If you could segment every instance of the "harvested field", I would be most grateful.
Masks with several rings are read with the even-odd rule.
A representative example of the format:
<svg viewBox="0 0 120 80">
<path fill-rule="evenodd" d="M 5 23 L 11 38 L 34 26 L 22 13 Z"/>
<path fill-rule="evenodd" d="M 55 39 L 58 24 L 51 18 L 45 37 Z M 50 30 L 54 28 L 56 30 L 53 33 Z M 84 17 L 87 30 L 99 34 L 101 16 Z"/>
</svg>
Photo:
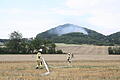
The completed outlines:
<svg viewBox="0 0 120 80">
<path fill-rule="evenodd" d="M 102 46 L 88 45 L 76 45 L 66 44 L 68 45 L 64 44 L 56 44 L 57 46 L 56 50 L 57 48 L 59 50 L 60 49 L 64 51 L 65 53 L 69 53 L 70 52 L 74 54 L 81 55 L 108 55 L 108 46 Z"/>
<path fill-rule="evenodd" d="M 74 57 L 71 64 L 69 64 L 66 62 L 67 56 L 66 54 L 47 54 L 41 55 L 44 57 L 48 64 L 49 65 L 50 73 L 49 75 L 42 75 L 46 72 L 45 68 L 36 70 L 35 68 L 36 64 L 35 60 L 36 56 L 37 55 L 0 55 L 0 80 L 120 80 L 120 55 L 108 55 L 107 48 L 106 46 L 102 46 L 84 45 L 67 45 L 59 44 L 58 46 L 57 44 L 57 49 L 61 49 L 65 52 L 72 52 L 74 55 Z"/>
<path fill-rule="evenodd" d="M 95 60 L 93 61 L 100 60 L 120 60 L 120 55 L 74 55 L 74 58 L 72 59 L 73 61 L 88 60 Z M 36 55 L 0 55 L 0 61 L 5 61 L 3 62 L 8 61 L 35 61 L 36 57 Z M 45 59 L 47 61 L 66 61 L 67 59 L 67 55 L 65 54 L 59 55 L 61 54 L 47 54 L 45 55 L 46 54 L 42 55 Z"/>
<path fill-rule="evenodd" d="M 0 62 L 0 80 L 120 80 L 120 62 L 118 61 L 112 61 L 114 60 L 110 61 L 77 61 L 73 63 L 70 65 L 67 63 L 59 61 L 50 61 L 48 62 L 50 70 L 50 74 L 45 76 L 41 75 L 42 74 L 46 72 L 46 70 L 44 69 L 40 69 L 36 70 L 35 68 L 36 64 L 35 62 L 13 62 Z M 62 66 L 64 67 L 61 67 Z"/>
</svg>

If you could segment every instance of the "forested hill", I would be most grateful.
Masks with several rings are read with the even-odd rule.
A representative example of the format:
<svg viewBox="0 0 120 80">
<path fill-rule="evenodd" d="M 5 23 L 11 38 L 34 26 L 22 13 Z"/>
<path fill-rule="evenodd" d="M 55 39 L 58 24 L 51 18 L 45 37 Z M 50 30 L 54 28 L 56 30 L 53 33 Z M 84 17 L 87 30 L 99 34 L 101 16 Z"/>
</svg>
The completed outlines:
<svg viewBox="0 0 120 80">
<path fill-rule="evenodd" d="M 106 36 L 93 30 L 82 27 L 77 25 L 71 24 L 63 24 L 65 25 L 60 25 L 56 27 L 46 31 L 42 33 L 40 33 L 37 35 L 35 36 L 38 37 L 45 39 L 48 39 L 56 43 L 61 43 L 76 44 L 86 44 L 101 45 L 120 45 L 120 32 L 117 32 L 110 35 Z M 9 40 L 5 39 L 0 39 L 0 42 L 3 43 Z"/>
<path fill-rule="evenodd" d="M 40 37 L 42 38 L 51 40 L 57 43 L 63 43 L 78 44 L 87 44 L 102 45 L 109 45 L 120 44 L 120 40 L 117 38 L 120 38 L 120 32 L 113 34 L 112 34 L 108 36 L 106 36 L 93 30 L 82 27 L 77 25 L 71 24 L 63 24 L 65 25 L 61 25 L 46 31 L 42 33 L 40 33 L 35 37 Z"/>
<path fill-rule="evenodd" d="M 104 35 L 93 30 L 88 29 L 77 25 L 71 24 L 63 24 L 65 25 L 61 25 L 46 31 L 37 35 L 36 37 L 48 38 L 49 39 L 57 36 L 61 36 L 65 34 L 74 33 L 82 33 L 84 35 L 91 36 L 93 38 L 97 38 L 98 39 L 106 37 Z"/>
<path fill-rule="evenodd" d="M 120 32 L 117 32 L 112 34 L 108 36 L 107 35 L 107 40 L 113 44 L 119 44 L 120 46 Z"/>
</svg>

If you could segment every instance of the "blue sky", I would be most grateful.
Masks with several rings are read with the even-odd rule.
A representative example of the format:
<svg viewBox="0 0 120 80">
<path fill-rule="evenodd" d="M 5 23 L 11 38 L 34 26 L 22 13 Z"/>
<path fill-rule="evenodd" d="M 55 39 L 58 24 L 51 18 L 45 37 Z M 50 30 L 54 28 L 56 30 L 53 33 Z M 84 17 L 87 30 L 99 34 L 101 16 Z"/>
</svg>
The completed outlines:
<svg viewBox="0 0 120 80">
<path fill-rule="evenodd" d="M 120 4 L 119 6 L 120 0 L 0 0 L 0 38 L 9 38 L 9 34 L 14 31 L 20 31 L 18 32 L 22 33 L 23 37 L 28 37 L 26 38 L 34 37 L 39 33 L 63 24 L 68 23 L 75 24 L 84 27 L 94 30 L 95 30 L 103 34 L 107 35 L 120 31 Z"/>
</svg>

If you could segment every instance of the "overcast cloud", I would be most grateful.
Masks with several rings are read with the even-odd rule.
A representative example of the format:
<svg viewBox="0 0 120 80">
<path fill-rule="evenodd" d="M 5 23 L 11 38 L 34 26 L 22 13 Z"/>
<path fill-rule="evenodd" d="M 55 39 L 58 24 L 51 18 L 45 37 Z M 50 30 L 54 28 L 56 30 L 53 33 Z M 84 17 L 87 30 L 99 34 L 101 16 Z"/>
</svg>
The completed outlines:
<svg viewBox="0 0 120 80">
<path fill-rule="evenodd" d="M 0 0 L 0 38 L 9 38 L 8 34 L 9 34 L 15 30 L 21 32 L 23 35 L 23 37 L 28 37 L 26 38 L 34 37 L 39 33 L 47 30 L 62 24 L 69 23 L 74 24 L 85 27 L 90 29 L 95 30 L 103 34 L 108 35 L 118 31 L 120 31 L 120 22 L 119 24 L 120 18 L 120 4 L 119 6 L 120 0 Z"/>
</svg>

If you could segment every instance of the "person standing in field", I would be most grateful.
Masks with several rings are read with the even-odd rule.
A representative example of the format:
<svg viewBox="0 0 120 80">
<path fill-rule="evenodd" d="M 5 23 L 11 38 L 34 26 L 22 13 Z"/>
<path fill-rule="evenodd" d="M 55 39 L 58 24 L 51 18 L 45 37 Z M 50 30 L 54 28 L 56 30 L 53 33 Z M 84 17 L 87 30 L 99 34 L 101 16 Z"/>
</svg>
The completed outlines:
<svg viewBox="0 0 120 80">
<path fill-rule="evenodd" d="M 67 62 L 70 63 L 72 62 L 72 58 L 74 57 L 72 53 L 68 53 L 67 56 Z"/>
<path fill-rule="evenodd" d="M 42 49 L 38 50 L 38 52 L 36 56 L 36 60 L 37 64 L 36 69 L 39 69 L 40 68 L 41 70 L 42 66 L 42 59 L 41 55 Z"/>
</svg>

